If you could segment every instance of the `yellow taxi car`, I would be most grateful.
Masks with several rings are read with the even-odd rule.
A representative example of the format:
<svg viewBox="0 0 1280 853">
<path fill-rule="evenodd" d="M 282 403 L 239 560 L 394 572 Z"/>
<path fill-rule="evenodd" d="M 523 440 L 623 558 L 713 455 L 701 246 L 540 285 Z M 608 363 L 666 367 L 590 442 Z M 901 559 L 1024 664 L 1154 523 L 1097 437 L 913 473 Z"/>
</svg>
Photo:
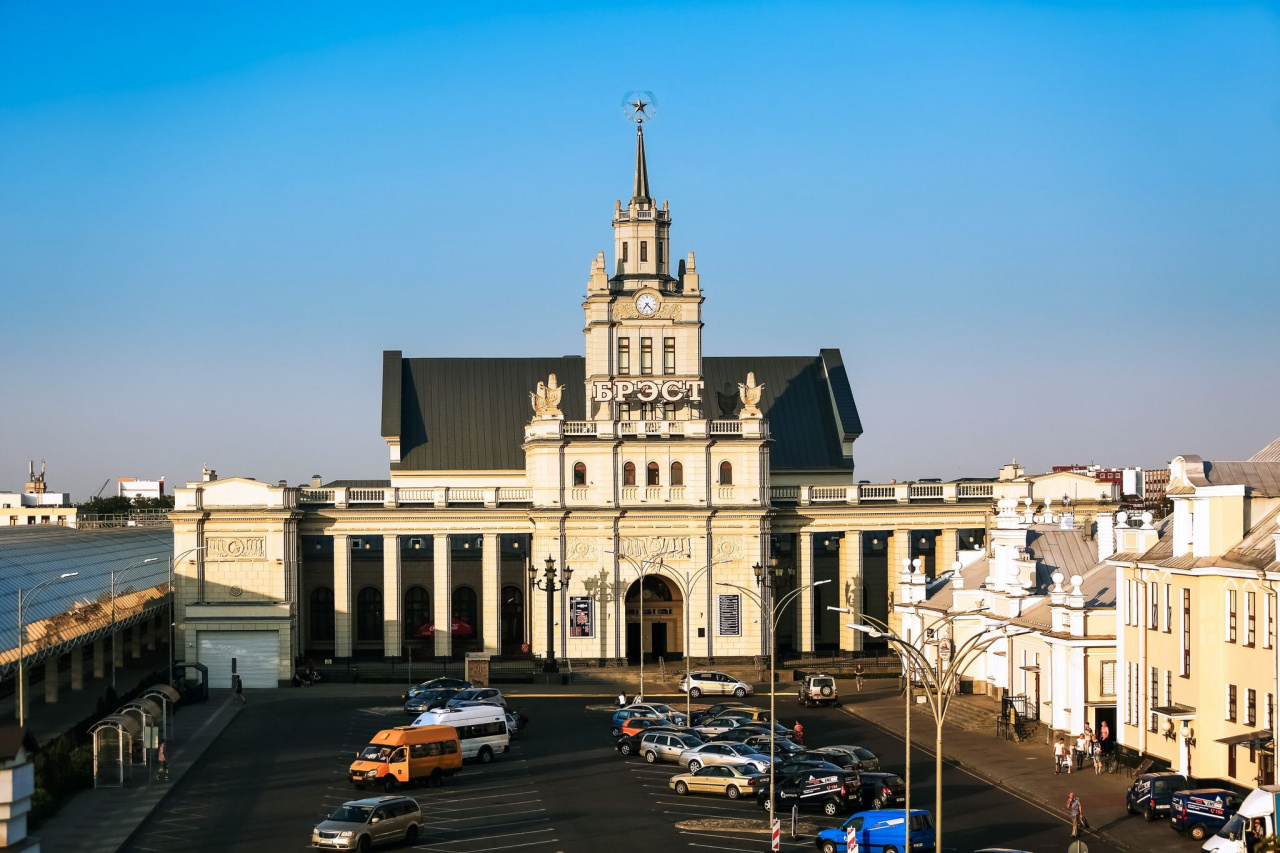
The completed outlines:
<svg viewBox="0 0 1280 853">
<path fill-rule="evenodd" d="M 684 795 L 691 793 L 708 793 L 722 795 L 735 800 L 745 795 L 753 795 L 757 786 L 767 785 L 767 776 L 751 772 L 744 767 L 731 765 L 713 765 L 701 767 L 695 772 L 678 774 L 669 779 L 669 785 L 677 794 Z"/>
</svg>

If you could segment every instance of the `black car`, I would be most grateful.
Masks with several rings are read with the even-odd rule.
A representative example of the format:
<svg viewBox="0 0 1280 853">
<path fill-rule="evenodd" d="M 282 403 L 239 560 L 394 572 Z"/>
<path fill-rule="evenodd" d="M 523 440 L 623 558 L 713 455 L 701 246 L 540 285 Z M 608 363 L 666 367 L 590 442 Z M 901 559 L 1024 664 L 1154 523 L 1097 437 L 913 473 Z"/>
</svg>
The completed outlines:
<svg viewBox="0 0 1280 853">
<path fill-rule="evenodd" d="M 785 738 L 774 736 L 773 741 L 775 757 L 784 761 L 799 757 L 805 752 L 804 748 Z M 766 733 L 761 733 L 746 738 L 740 742 L 753 747 L 768 755 L 770 746 L 770 735 Z"/>
<path fill-rule="evenodd" d="M 848 773 L 846 769 L 832 763 L 806 758 L 796 758 L 779 763 L 775 769 L 775 774 L 790 774 L 804 771 L 815 770 L 826 772 L 837 772 Z"/>
<path fill-rule="evenodd" d="M 885 772 L 866 772 L 858 774 L 858 789 L 854 796 L 859 808 L 876 810 L 899 807 L 905 803 L 905 781 L 897 774 Z"/>
<path fill-rule="evenodd" d="M 733 728 L 714 736 L 711 740 L 718 741 L 727 741 L 744 742 L 753 737 L 762 736 L 767 740 L 770 730 L 769 724 L 765 722 L 752 722 Z M 782 725 L 775 723 L 773 729 L 775 740 L 793 740 L 794 732 Z"/>
<path fill-rule="evenodd" d="M 851 754 L 840 750 L 810 749 L 796 757 L 805 760 L 826 762 L 837 766 L 844 770 L 857 771 L 861 762 Z"/>
<path fill-rule="evenodd" d="M 418 715 L 426 711 L 445 707 L 446 703 L 460 692 L 462 688 L 432 688 L 419 691 L 407 699 L 404 705 L 404 711 L 411 715 Z"/>
<path fill-rule="evenodd" d="M 692 714 L 691 724 L 695 726 L 715 717 L 724 711 L 734 708 L 745 707 L 749 707 L 746 703 L 740 702 L 726 702 L 713 705 L 706 709 L 701 711 L 694 711 Z"/>
<path fill-rule="evenodd" d="M 845 772 L 835 768 L 823 768 L 819 767 L 792 773 L 778 780 L 775 797 L 779 813 L 789 812 L 794 805 L 802 810 L 817 810 L 829 817 L 850 813 L 859 807 L 857 796 L 857 774 Z M 767 811 L 770 805 L 769 788 L 766 780 L 757 792 L 757 803 Z"/>
<path fill-rule="evenodd" d="M 439 677 L 421 683 L 408 689 L 401 698 L 407 700 L 412 698 L 418 694 L 428 690 L 445 688 L 459 690 L 469 689 L 473 686 L 471 682 L 460 679 L 445 677 Z"/>
</svg>

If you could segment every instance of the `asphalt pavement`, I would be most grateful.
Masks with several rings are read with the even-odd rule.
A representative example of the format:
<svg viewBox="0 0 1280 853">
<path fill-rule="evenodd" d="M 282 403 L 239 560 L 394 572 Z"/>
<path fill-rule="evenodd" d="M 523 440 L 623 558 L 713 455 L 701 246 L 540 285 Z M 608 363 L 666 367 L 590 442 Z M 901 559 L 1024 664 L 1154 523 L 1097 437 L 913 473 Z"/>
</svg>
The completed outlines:
<svg viewBox="0 0 1280 853">
<path fill-rule="evenodd" d="M 734 801 L 709 795 L 678 796 L 666 783 L 680 768 L 675 764 L 650 765 L 638 758 L 622 759 L 613 748 L 605 700 L 577 695 L 528 697 L 532 689 L 512 689 L 509 701 L 523 708 L 531 721 L 524 739 L 513 742 L 511 752 L 484 766 L 469 764 L 443 787 L 408 789 L 422 805 L 426 826 L 416 849 L 444 853 L 509 850 L 521 853 L 677 849 L 754 853 L 770 850 L 767 836 L 689 827 L 688 821 L 733 817 L 764 822 L 764 813 L 752 800 Z M 307 694 L 247 705 L 125 846 L 128 851 L 308 851 L 311 828 L 335 806 L 370 793 L 353 789 L 344 774 L 355 753 L 378 730 L 410 721 L 386 687 L 371 685 L 367 696 L 313 697 Z M 987 846 L 1007 846 L 1037 853 L 1064 853 L 1072 838 L 1060 814 L 949 764 L 944 770 L 946 833 L 942 850 L 966 853 Z M 799 709 L 790 694 L 778 697 L 779 719 L 789 726 L 800 719 L 809 744 L 859 743 L 880 756 L 886 770 L 903 771 L 903 743 L 896 735 L 834 709 Z M 913 806 L 933 810 L 933 759 L 917 753 L 912 762 Z M 784 850 L 813 849 L 813 838 L 784 836 Z M 1089 853 L 1117 853 L 1119 849 L 1096 837 L 1088 839 Z M 812 813 L 805 821 L 831 827 L 838 822 Z M 1190 849 L 1170 833 L 1171 849 Z"/>
</svg>

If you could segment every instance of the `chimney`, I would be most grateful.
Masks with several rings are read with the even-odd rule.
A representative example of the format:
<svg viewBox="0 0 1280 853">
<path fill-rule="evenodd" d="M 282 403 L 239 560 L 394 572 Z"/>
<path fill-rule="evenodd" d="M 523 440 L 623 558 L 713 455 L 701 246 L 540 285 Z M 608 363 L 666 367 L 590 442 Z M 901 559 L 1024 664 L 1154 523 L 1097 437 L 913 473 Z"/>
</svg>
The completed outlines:
<svg viewBox="0 0 1280 853">
<path fill-rule="evenodd" d="M 210 468 L 207 465 L 202 468 L 202 482 L 214 482 L 217 478 L 216 471 Z"/>
<path fill-rule="evenodd" d="M 318 474 L 313 474 L 311 480 L 311 486 L 314 488 L 318 488 L 322 487 L 323 483 L 322 477 Z"/>
</svg>

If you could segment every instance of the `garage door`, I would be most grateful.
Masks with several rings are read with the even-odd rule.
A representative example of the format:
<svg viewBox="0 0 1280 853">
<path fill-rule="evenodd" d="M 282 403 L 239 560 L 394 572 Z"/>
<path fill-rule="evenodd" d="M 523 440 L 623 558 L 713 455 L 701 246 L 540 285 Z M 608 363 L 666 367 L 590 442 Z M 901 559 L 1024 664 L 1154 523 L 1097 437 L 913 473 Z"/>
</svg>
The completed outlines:
<svg viewBox="0 0 1280 853">
<path fill-rule="evenodd" d="M 232 684 L 232 661 L 235 660 L 235 671 L 241 678 L 246 688 L 265 687 L 276 688 L 278 684 L 279 633 L 275 631 L 237 631 L 213 632 L 201 631 L 199 635 L 199 662 L 207 666 L 209 671 L 209 685 L 214 688 L 229 688 Z"/>
</svg>

